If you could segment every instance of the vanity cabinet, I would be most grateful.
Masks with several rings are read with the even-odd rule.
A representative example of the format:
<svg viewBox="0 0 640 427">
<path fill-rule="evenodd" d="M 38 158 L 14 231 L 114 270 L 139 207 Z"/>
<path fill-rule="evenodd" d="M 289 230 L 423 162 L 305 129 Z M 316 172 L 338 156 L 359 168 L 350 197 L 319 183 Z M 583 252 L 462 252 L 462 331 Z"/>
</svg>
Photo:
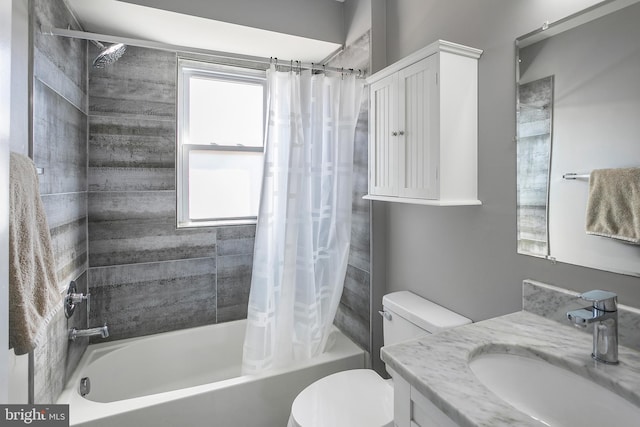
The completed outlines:
<svg viewBox="0 0 640 427">
<path fill-rule="evenodd" d="M 477 61 L 483 51 L 440 40 L 374 74 L 367 79 L 370 89 L 369 150 L 369 193 L 365 199 L 432 205 L 477 205 L 482 203 L 477 199 Z"/>
<path fill-rule="evenodd" d="M 403 378 L 396 374 L 393 378 L 394 384 L 394 423 L 395 427 L 460 427 L 456 423 L 412 386 Z"/>
</svg>

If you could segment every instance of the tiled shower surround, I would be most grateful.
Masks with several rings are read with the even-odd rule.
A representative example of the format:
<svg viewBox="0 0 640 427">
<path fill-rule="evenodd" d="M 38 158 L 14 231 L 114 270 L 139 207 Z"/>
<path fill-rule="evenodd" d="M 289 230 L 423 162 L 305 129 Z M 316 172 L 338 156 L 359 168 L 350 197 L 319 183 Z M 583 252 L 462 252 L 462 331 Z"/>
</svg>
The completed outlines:
<svg viewBox="0 0 640 427">
<path fill-rule="evenodd" d="M 370 268 L 370 202 L 362 198 L 368 191 L 368 91 L 365 87 L 355 133 L 353 186 L 351 242 L 347 270 L 342 297 L 336 315 L 335 324 L 348 336 L 365 350 L 371 353 L 370 314 L 370 297 L 371 293 Z M 335 58 L 328 65 L 332 66 L 359 69 L 365 76 L 368 72 L 370 55 L 369 51 L 370 33 L 368 31 L 348 46 Z"/>
<path fill-rule="evenodd" d="M 251 278 L 255 226 L 242 226 L 176 230 L 175 171 L 175 107 L 177 54 L 128 46 L 126 53 L 115 63 L 103 69 L 89 68 L 89 197 L 89 281 L 92 294 L 90 320 L 92 326 L 108 323 L 112 340 L 246 318 Z M 352 245 L 344 293 L 335 323 L 369 352 L 369 223 L 368 202 L 361 200 L 366 191 L 367 161 L 367 112 L 365 101 L 357 130 Z M 368 37 L 364 37 L 358 45 L 366 46 L 366 59 L 368 63 Z M 91 44 L 88 57 L 93 58 L 99 51 Z"/>
<path fill-rule="evenodd" d="M 92 296 L 90 318 L 92 326 L 107 323 L 110 329 L 110 340 L 120 339 L 245 318 L 250 284 L 255 226 L 182 229 L 176 229 L 175 158 L 176 116 L 176 79 L 177 57 L 175 53 L 132 47 L 128 47 L 125 55 L 116 62 L 102 69 L 91 68 L 89 72 L 89 198 L 89 282 Z M 89 57 L 93 58 L 99 51 L 91 45 Z"/>
<path fill-rule="evenodd" d="M 87 337 L 72 343 L 67 339 L 68 329 L 108 325 L 113 340 L 245 318 L 251 279 L 255 226 L 244 226 L 192 229 L 175 229 L 175 138 L 176 54 L 130 46 L 120 60 L 104 69 L 94 69 L 89 65 L 98 52 L 92 44 L 77 39 L 42 35 L 39 28 L 50 27 L 81 29 L 62 0 L 32 0 L 32 21 L 34 76 L 33 86 L 34 162 L 44 169 L 40 189 L 47 213 L 54 248 L 59 284 L 64 285 L 75 279 L 81 293 L 91 292 L 91 309 L 89 315 L 83 303 L 67 321 L 61 309 L 48 327 L 48 340 L 35 351 L 35 403 L 51 403 L 55 401 L 88 344 Z M 362 200 L 367 181 L 367 109 L 364 101 L 356 132 L 352 241 L 345 287 L 335 323 L 365 350 L 370 351 L 369 311 L 369 202 Z M 368 34 L 336 60 L 368 62 Z"/>
<path fill-rule="evenodd" d="M 76 281 L 80 292 L 87 292 L 87 122 L 87 50 L 85 41 L 43 35 L 39 28 L 54 27 L 80 29 L 63 1 L 34 0 L 30 3 L 31 13 L 31 38 L 33 42 L 33 143 L 32 150 L 34 163 L 45 172 L 39 176 L 41 196 L 47 215 L 55 258 L 57 280 L 60 286 L 65 286 L 72 280 Z M 81 306 L 70 320 L 66 319 L 63 310 L 59 310 L 48 325 L 47 340 L 34 350 L 34 398 L 36 403 L 47 403 L 54 402 L 87 346 L 89 340 L 83 337 L 72 343 L 67 338 L 68 328 L 87 328 L 87 315 L 85 307 Z"/>
</svg>

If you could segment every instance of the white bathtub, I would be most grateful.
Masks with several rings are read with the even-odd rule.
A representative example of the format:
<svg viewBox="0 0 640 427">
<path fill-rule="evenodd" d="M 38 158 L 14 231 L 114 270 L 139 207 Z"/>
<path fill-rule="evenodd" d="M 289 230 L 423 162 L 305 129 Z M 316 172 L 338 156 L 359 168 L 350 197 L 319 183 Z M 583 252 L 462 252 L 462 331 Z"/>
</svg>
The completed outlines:
<svg viewBox="0 0 640 427">
<path fill-rule="evenodd" d="M 335 372 L 364 367 L 365 353 L 338 330 L 333 331 L 335 342 L 328 351 L 312 361 L 262 375 L 240 376 L 240 370 L 245 327 L 245 320 L 93 345 L 90 345 L 57 402 L 70 405 L 70 426 L 139 427 L 151 426 L 282 427 L 286 426 L 292 402 L 297 394 L 313 381 Z M 90 377 L 92 391 L 83 398 L 79 393 L 79 384 L 82 377 Z"/>
</svg>

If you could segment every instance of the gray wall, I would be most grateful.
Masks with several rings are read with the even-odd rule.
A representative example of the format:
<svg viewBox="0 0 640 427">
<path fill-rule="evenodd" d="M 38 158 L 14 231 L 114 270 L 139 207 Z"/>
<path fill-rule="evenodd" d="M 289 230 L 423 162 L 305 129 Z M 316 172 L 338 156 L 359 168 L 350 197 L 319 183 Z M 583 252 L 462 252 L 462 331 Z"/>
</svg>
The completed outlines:
<svg viewBox="0 0 640 427">
<path fill-rule="evenodd" d="M 92 326 L 107 323 L 110 329 L 110 340 L 120 339 L 245 318 L 250 284 L 255 226 L 248 226 L 190 229 L 176 229 L 175 170 L 175 110 L 177 57 L 175 53 L 129 47 L 122 59 L 103 69 L 91 68 L 89 72 L 89 239 L 90 287 L 92 295 L 90 321 Z M 98 53 L 96 47 L 90 46 L 90 60 Z"/>
<path fill-rule="evenodd" d="M 12 26 L 18 21 L 20 17 L 13 17 L 12 2 L 4 1 L 0 3 L 0 130 L 0 181 L 0 342 L 8 344 L 8 247 L 9 243 L 8 230 L 9 200 L 9 156 L 11 139 L 10 135 L 11 123 L 11 98 L 18 93 L 11 94 L 11 67 L 14 60 L 11 56 L 14 52 L 12 48 Z M 4 349 L 0 353 L 0 401 L 8 403 L 8 395 L 9 373 L 8 364 L 10 359 L 9 352 Z"/>
<path fill-rule="evenodd" d="M 587 180 L 562 180 L 563 173 L 578 171 L 587 173 L 594 169 L 636 167 L 640 158 L 640 147 L 638 143 L 640 108 L 640 85 L 637 78 L 640 73 L 640 56 L 637 51 L 640 38 L 640 4 L 639 3 L 529 46 L 520 51 L 520 72 L 525 81 L 554 74 L 553 141 L 549 198 L 549 233 L 550 255 L 563 262 L 615 271 L 630 272 L 640 275 L 640 246 L 623 243 L 614 239 L 593 236 L 585 234 L 585 216 L 589 185 Z M 599 53 L 595 62 L 593 51 Z"/>
<path fill-rule="evenodd" d="M 556 20 L 596 2 L 592 1 L 560 2 L 549 0 L 530 2 L 506 0 L 488 0 L 473 2 L 462 0 L 388 0 L 386 7 L 386 50 L 389 64 L 437 39 L 444 39 L 483 49 L 484 53 L 479 62 L 479 197 L 484 205 L 476 207 L 428 207 L 394 204 L 388 205 L 388 220 L 373 223 L 388 239 L 386 262 L 386 291 L 408 289 L 456 311 L 477 321 L 521 309 L 521 281 L 530 278 L 579 291 L 595 288 L 605 288 L 618 293 L 620 303 L 640 307 L 640 279 L 528 257 L 516 254 L 516 163 L 514 138 L 515 134 L 515 38 L 540 26 L 542 22 Z"/>
<path fill-rule="evenodd" d="M 274 0 L 266 1 L 244 0 L 236 0 L 216 1 L 214 8 L 209 0 L 184 0 L 179 2 L 172 0 L 124 0 L 125 2 L 191 15 L 272 31 L 337 43 L 344 43 L 343 3 L 333 0 Z"/>
<path fill-rule="evenodd" d="M 33 131 L 33 160 L 38 167 L 44 168 L 44 174 L 40 176 L 40 190 L 48 220 L 56 263 L 58 285 L 65 288 L 72 279 L 78 283 L 80 292 L 87 293 L 87 94 L 86 41 L 42 35 L 39 29 L 47 26 L 80 29 L 63 1 L 34 0 L 32 4 L 33 76 L 33 105 L 32 109 Z M 76 314 L 67 321 L 61 308 L 49 325 L 47 339 L 43 345 L 35 349 L 34 386 L 36 403 L 51 403 L 55 401 L 88 344 L 88 339 L 80 339 L 73 343 L 67 340 L 67 329 L 73 327 L 83 328 L 87 326 L 87 307 L 83 304 L 76 310 Z"/>
<path fill-rule="evenodd" d="M 370 33 L 371 25 L 371 0 L 348 0 L 344 2 L 344 9 L 345 45 L 350 46 L 366 32 Z"/>
<path fill-rule="evenodd" d="M 30 82 L 28 69 L 29 65 L 29 2 L 25 0 L 11 0 L 12 5 L 11 40 L 12 57 L 10 63 L 11 74 L 10 78 L 11 88 L 11 122 L 10 131 L 11 135 L 10 150 L 28 156 L 29 134 L 29 99 L 28 94 Z"/>
<path fill-rule="evenodd" d="M 8 122 L 0 124 L 0 129 L 5 129 L 7 139 L 6 152 L 12 151 L 25 155 L 29 154 L 29 90 L 30 84 L 29 63 L 29 5 L 27 0 L 12 0 L 6 3 L 8 11 L 1 16 L 9 21 L 2 24 L 2 28 L 10 32 L 10 37 L 7 41 L 6 52 L 10 57 L 0 61 L 6 68 L 7 75 L 0 77 L 0 81 L 7 85 L 6 89 L 1 90 L 3 102 L 7 101 L 6 110 L 3 104 L 0 116 Z M 8 390 L 10 391 L 7 402 L 24 402 L 27 398 L 27 358 L 16 356 L 13 350 L 9 350 L 8 365 L 2 363 L 0 366 L 9 366 Z M 0 295 L 5 295 L 8 284 L 6 278 L 0 280 Z M 2 300 L 4 306 L 0 308 L 2 319 L 6 319 L 8 297 Z M 9 246 L 7 242 L 0 247 L 0 260 L 4 261 L 8 254 L 1 251 Z M 7 172 L 6 179 L 9 180 L 9 157 L 0 169 Z M 8 222 L 0 225 L 0 230 L 8 233 Z M 0 192 L 9 188 L 7 183 L 3 181 L 0 185 Z M 8 210 L 0 214 L 3 221 L 8 221 Z M 8 325 L 0 326 L 0 331 L 7 332 Z M 2 268 L 8 266 L 0 264 L 0 277 L 3 277 Z M 8 205 L 8 198 L 4 204 L 0 203 L 3 207 Z M 8 235 L 0 237 L 0 242 L 4 239 Z"/>
</svg>

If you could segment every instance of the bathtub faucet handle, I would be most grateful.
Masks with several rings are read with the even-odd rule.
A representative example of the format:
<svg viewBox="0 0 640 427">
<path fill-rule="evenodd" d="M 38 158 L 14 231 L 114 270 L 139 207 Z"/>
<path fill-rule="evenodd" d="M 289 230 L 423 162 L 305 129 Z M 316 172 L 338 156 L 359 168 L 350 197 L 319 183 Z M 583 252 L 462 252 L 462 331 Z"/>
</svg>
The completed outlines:
<svg viewBox="0 0 640 427">
<path fill-rule="evenodd" d="M 77 286 L 75 281 L 71 281 L 68 287 L 66 295 L 64 301 L 64 310 L 66 318 L 70 318 L 72 316 L 77 305 L 85 301 L 89 302 L 90 294 L 85 295 L 77 292 Z"/>
<path fill-rule="evenodd" d="M 85 295 L 81 293 L 74 293 L 69 295 L 69 303 L 75 305 L 80 304 L 81 302 L 89 300 L 90 294 Z"/>
<path fill-rule="evenodd" d="M 73 327 L 69 332 L 68 337 L 70 341 L 75 341 L 79 337 L 83 337 L 100 336 L 101 338 L 105 338 L 109 337 L 109 332 L 107 324 L 105 322 L 104 326 L 86 329 L 79 330 Z"/>
</svg>

